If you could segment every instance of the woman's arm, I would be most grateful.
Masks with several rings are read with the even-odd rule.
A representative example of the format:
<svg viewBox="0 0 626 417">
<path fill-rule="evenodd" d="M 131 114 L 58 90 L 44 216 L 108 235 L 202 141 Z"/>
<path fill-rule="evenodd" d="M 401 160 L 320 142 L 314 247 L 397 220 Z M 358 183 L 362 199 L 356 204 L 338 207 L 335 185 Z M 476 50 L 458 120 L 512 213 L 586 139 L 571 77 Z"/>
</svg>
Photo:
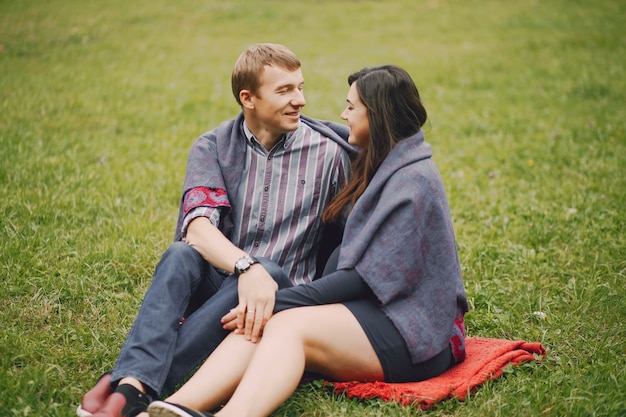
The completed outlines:
<svg viewBox="0 0 626 417">
<path fill-rule="evenodd" d="M 373 293 L 369 287 L 354 269 L 347 270 L 338 270 L 322 277 L 310 283 L 288 288 L 281 289 L 276 292 L 275 304 L 273 312 L 276 313 L 287 309 L 299 307 L 338 303 L 354 299 L 374 297 Z M 223 327 L 227 330 L 236 330 L 236 312 L 234 308 L 222 318 Z"/>
<path fill-rule="evenodd" d="M 276 294 L 276 301 L 274 309 L 274 313 L 291 308 L 316 305 L 338 303 L 352 299 L 373 297 L 373 293 L 368 286 L 354 269 L 347 270 L 338 270 L 308 284 L 279 290 Z"/>
</svg>

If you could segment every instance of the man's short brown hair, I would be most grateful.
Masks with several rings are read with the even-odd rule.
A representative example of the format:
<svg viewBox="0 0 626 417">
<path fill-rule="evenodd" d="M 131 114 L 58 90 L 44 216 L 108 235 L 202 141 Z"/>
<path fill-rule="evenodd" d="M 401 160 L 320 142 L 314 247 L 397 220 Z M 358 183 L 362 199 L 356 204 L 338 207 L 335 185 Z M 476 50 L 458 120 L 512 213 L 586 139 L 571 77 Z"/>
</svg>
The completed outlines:
<svg viewBox="0 0 626 417">
<path fill-rule="evenodd" d="M 260 78 L 265 66 L 277 66 L 292 71 L 298 70 L 301 66 L 300 62 L 293 52 L 283 45 L 270 43 L 254 44 L 241 54 L 236 62 L 232 73 L 231 80 L 232 90 L 237 102 L 241 105 L 239 94 L 241 90 L 248 90 L 255 95 L 260 86 Z"/>
</svg>

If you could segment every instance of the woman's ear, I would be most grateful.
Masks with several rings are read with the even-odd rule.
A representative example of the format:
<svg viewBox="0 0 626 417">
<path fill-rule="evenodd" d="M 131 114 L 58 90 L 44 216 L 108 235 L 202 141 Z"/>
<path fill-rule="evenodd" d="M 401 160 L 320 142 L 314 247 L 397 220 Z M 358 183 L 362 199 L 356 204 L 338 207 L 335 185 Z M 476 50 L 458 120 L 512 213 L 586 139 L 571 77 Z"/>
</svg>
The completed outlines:
<svg viewBox="0 0 626 417">
<path fill-rule="evenodd" d="M 250 110 L 254 108 L 254 103 L 253 94 L 248 90 L 243 89 L 239 93 L 239 98 L 243 108 Z"/>
</svg>

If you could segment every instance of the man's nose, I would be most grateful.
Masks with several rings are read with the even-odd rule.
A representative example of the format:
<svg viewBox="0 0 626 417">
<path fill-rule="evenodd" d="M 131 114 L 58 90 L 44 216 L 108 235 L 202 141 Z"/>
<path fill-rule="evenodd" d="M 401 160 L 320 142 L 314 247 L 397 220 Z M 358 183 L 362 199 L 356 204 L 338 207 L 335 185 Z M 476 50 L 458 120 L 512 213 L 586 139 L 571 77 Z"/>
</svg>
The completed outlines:
<svg viewBox="0 0 626 417">
<path fill-rule="evenodd" d="M 292 105 L 300 107 L 302 107 L 306 105 L 306 101 L 304 95 L 304 91 L 300 90 L 296 90 L 292 99 Z"/>
</svg>

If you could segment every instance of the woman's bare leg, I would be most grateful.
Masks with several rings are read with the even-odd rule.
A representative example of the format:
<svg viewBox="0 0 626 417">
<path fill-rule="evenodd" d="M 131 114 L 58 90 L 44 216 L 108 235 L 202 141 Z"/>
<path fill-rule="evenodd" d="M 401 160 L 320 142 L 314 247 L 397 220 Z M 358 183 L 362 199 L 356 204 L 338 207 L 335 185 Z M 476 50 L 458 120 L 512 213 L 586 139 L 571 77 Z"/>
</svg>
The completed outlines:
<svg viewBox="0 0 626 417">
<path fill-rule="evenodd" d="M 220 417 L 260 417 L 268 415 L 277 408 L 295 391 L 305 370 L 321 373 L 335 380 L 381 380 L 385 377 L 377 356 L 363 330 L 356 319 L 346 307 L 340 304 L 329 305 L 306 307 L 286 310 L 271 318 L 266 326 L 263 336 L 256 349 L 247 350 L 253 353 L 250 362 L 239 384 L 224 408 L 216 414 Z M 242 359 L 237 357 L 228 363 L 233 363 Z"/>
<path fill-rule="evenodd" d="M 215 350 L 192 377 L 177 391 L 169 397 L 165 401 L 186 406 L 197 410 L 208 411 L 226 402 L 233 393 L 246 369 L 255 350 L 258 345 L 245 340 L 243 335 L 231 333 Z"/>
</svg>

